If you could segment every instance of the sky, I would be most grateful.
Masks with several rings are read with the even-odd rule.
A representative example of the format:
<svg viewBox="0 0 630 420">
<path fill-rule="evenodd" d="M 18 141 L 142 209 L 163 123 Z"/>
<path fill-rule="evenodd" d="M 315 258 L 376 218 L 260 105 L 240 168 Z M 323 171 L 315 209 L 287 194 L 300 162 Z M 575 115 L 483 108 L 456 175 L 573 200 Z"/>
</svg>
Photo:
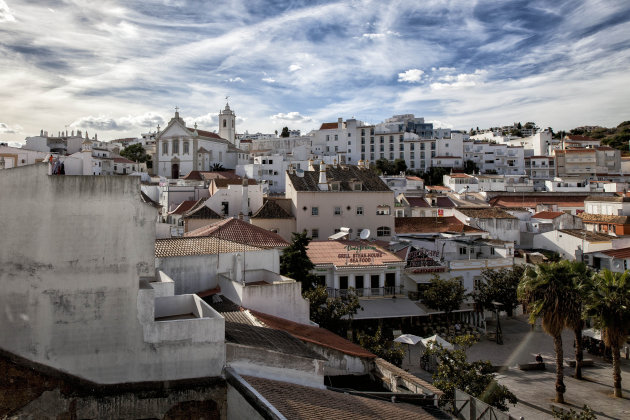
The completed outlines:
<svg viewBox="0 0 630 420">
<path fill-rule="evenodd" d="M 177 106 L 187 123 L 208 130 L 217 130 L 217 115 L 228 100 L 237 117 L 237 132 L 271 133 L 285 126 L 307 132 L 323 123 L 354 117 L 367 123 L 378 123 L 395 114 L 412 113 L 440 127 L 459 129 L 481 128 L 529 121 L 558 130 L 584 125 L 614 126 L 630 118 L 630 1 L 622 0 L 521 1 L 429 0 L 373 1 L 369 0 L 324 1 L 236 0 L 212 1 L 165 0 L 120 1 L 108 0 L 0 0 L 0 141 L 18 143 L 40 131 L 85 130 L 103 140 L 137 136 L 167 124 Z"/>
</svg>

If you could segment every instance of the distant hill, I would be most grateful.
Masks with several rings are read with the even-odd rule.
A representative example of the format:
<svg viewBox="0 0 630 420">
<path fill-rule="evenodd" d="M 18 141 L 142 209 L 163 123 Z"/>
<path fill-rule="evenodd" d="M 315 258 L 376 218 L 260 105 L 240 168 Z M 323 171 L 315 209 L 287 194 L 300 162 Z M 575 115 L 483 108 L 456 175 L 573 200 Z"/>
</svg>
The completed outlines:
<svg viewBox="0 0 630 420">
<path fill-rule="evenodd" d="M 630 154 L 629 141 L 630 143 L 630 121 L 624 121 L 615 128 L 596 127 L 590 128 L 581 127 L 570 130 L 570 133 L 576 135 L 584 135 L 596 139 L 601 139 L 603 145 L 607 145 L 622 151 L 622 154 Z"/>
</svg>

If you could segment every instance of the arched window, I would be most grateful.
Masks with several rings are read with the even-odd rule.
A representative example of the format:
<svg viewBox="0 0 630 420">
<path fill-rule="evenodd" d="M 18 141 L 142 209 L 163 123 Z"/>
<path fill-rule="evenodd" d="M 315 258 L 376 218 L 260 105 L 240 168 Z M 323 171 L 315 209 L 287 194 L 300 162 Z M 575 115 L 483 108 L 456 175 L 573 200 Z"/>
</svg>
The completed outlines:
<svg viewBox="0 0 630 420">
<path fill-rule="evenodd" d="M 385 226 L 382 226 L 377 228 L 377 236 L 379 237 L 386 236 L 390 236 L 391 234 L 391 230 L 389 227 Z"/>
<path fill-rule="evenodd" d="M 224 119 L 223 122 L 223 127 L 226 127 L 226 119 Z"/>
</svg>

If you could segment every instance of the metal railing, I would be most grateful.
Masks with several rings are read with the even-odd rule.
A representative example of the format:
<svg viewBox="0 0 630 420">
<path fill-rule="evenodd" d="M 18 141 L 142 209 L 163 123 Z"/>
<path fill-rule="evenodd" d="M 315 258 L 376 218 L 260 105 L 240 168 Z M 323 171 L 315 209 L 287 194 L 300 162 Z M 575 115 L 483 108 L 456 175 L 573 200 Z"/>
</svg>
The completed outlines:
<svg viewBox="0 0 630 420">
<path fill-rule="evenodd" d="M 384 297 L 400 295 L 405 295 L 404 286 L 394 286 L 392 287 L 366 288 L 335 289 L 333 288 L 327 288 L 327 292 L 329 297 L 333 298 L 342 297 L 346 297 L 351 294 L 353 294 L 359 297 Z"/>
</svg>

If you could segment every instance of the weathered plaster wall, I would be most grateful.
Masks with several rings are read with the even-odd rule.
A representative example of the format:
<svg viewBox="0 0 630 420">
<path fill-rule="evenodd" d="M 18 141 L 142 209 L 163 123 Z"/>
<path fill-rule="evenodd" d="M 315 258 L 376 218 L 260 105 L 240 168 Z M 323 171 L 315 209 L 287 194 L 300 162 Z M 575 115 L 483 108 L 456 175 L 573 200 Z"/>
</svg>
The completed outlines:
<svg viewBox="0 0 630 420">
<path fill-rule="evenodd" d="M 139 316 L 139 277 L 154 277 L 154 250 L 156 209 L 140 201 L 140 186 L 138 177 L 47 176 L 46 164 L 4 170 L 0 174 L 0 285 L 0 348 L 20 356 L 99 383 L 113 383 L 161 380 L 220 375 L 225 353 L 221 342 L 200 342 L 182 341 L 151 343 L 145 342 Z"/>
</svg>

